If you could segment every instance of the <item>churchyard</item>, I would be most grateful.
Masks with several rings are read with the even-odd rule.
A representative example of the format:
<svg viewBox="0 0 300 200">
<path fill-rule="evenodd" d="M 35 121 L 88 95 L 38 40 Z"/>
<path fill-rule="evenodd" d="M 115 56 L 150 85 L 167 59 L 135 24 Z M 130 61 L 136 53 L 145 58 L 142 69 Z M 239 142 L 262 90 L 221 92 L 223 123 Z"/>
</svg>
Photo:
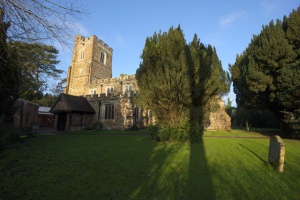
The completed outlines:
<svg viewBox="0 0 300 200">
<path fill-rule="evenodd" d="M 5 145 L 0 152 L 0 199 L 299 199 L 300 195 L 300 140 L 283 139 L 285 146 L 285 157 L 284 172 L 280 173 L 268 164 L 269 138 L 256 132 L 249 132 L 238 130 L 234 130 L 230 132 L 212 131 L 205 132 L 202 142 L 193 144 L 176 142 L 160 142 L 152 141 L 147 130 L 139 131 L 101 131 L 88 130 L 52 135 L 38 135 L 34 137 L 21 137 L 19 141 L 13 141 Z"/>
</svg>

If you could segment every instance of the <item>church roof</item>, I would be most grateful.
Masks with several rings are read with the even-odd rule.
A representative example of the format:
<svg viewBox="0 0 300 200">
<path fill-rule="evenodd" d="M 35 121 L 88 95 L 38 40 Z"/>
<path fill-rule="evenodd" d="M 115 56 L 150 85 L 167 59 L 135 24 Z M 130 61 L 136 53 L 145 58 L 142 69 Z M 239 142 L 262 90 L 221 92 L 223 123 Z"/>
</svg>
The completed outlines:
<svg viewBox="0 0 300 200">
<path fill-rule="evenodd" d="M 87 113 L 94 114 L 95 112 L 95 111 L 92 106 L 91 106 L 87 100 L 87 99 L 82 96 L 76 96 L 65 94 L 61 94 L 58 98 L 54 105 L 51 107 L 50 111 L 51 113 L 68 112 L 74 112 Z"/>
</svg>

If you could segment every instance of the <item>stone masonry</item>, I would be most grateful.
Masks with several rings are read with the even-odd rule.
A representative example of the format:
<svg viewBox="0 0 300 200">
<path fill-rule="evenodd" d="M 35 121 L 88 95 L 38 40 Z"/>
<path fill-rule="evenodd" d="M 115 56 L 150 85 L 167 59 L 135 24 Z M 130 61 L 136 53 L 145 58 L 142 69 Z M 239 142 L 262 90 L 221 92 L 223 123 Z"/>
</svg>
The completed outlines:
<svg viewBox="0 0 300 200">
<path fill-rule="evenodd" d="M 125 129 L 135 125 L 139 127 L 144 127 L 156 121 L 152 114 L 151 110 L 140 108 L 134 104 L 134 96 L 139 95 L 139 90 L 135 76 L 136 75 L 121 75 L 116 78 L 112 78 L 112 61 L 113 49 L 93 35 L 87 38 L 77 35 L 75 39 L 73 54 L 72 59 L 72 64 L 68 70 L 67 84 L 64 93 L 76 96 L 85 96 L 96 112 L 96 113 L 93 117 L 93 122 L 102 122 L 103 128 L 106 129 Z M 230 129 L 230 117 L 227 115 L 221 99 L 220 104 L 221 110 L 219 113 L 215 113 L 210 118 L 209 129 Z"/>
</svg>

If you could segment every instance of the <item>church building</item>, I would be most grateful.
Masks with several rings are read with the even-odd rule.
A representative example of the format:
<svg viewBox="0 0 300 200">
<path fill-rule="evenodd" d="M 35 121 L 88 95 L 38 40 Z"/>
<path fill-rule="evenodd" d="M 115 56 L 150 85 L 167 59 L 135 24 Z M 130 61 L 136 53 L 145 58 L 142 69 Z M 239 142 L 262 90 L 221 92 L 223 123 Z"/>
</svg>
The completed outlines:
<svg viewBox="0 0 300 200">
<path fill-rule="evenodd" d="M 143 109 L 134 104 L 134 96 L 138 95 L 139 89 L 135 75 L 121 75 L 116 78 L 112 78 L 112 67 L 113 49 L 93 35 L 87 38 L 79 35 L 75 38 L 72 60 L 72 64 L 68 70 L 67 84 L 65 90 L 65 92 L 53 106 L 51 110 L 55 115 L 55 120 L 54 124 L 59 124 L 60 129 L 69 130 L 81 129 L 82 127 L 89 126 L 97 122 L 101 122 L 104 129 L 127 129 L 134 125 L 141 128 L 146 126 L 154 122 L 151 109 Z M 70 107 L 67 102 L 64 103 L 65 106 L 58 107 L 58 105 L 63 105 L 59 101 L 68 101 L 75 105 L 77 100 L 79 100 L 78 95 L 85 98 L 95 112 L 82 112 L 78 112 L 75 114 Z M 230 118 L 226 113 L 224 107 L 220 109 L 220 114 L 214 113 L 212 119 L 217 119 L 218 123 L 217 127 L 211 125 L 214 123 L 209 123 L 207 129 L 230 129 Z M 64 119 L 65 122 L 58 122 L 58 119 Z M 87 121 L 84 118 L 85 116 L 89 116 Z M 80 99 L 81 104 L 84 104 L 81 98 Z M 71 121 L 77 121 L 76 125 Z M 85 123 L 77 123 L 80 121 Z"/>
</svg>

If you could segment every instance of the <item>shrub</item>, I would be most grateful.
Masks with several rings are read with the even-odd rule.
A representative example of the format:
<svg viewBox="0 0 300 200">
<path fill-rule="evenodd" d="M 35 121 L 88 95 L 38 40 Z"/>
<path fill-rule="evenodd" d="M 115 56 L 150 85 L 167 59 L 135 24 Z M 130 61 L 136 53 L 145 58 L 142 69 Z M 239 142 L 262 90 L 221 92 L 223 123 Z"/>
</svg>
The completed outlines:
<svg viewBox="0 0 300 200">
<path fill-rule="evenodd" d="M 175 126 L 166 125 L 162 124 L 150 125 L 149 128 L 152 139 L 158 141 L 164 141 L 162 142 L 169 141 L 174 141 L 187 142 L 185 141 L 194 142 L 200 142 L 202 137 L 203 131 L 203 130 L 198 123 L 194 125 L 190 122 L 188 118 L 187 117 L 184 121 Z"/>
</svg>

